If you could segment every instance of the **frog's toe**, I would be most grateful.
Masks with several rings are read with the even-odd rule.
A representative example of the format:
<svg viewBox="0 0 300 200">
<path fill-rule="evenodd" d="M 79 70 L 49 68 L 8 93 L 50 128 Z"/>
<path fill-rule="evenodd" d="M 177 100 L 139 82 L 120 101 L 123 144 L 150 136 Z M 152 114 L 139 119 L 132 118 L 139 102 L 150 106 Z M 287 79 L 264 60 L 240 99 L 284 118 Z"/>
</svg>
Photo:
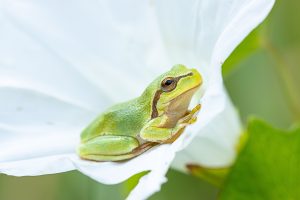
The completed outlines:
<svg viewBox="0 0 300 200">
<path fill-rule="evenodd" d="M 197 121 L 197 117 L 195 117 L 191 118 L 188 122 L 188 124 L 193 124 Z"/>
<path fill-rule="evenodd" d="M 200 110 L 201 108 L 201 104 L 197 104 L 190 112 L 191 115 L 196 116 Z"/>
</svg>

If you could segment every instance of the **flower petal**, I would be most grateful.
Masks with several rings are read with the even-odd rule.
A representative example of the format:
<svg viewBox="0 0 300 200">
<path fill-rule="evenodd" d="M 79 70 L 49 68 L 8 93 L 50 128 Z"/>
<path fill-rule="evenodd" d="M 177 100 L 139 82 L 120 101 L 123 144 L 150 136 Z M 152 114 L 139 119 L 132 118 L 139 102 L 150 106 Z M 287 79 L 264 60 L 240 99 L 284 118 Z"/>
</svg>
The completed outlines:
<svg viewBox="0 0 300 200">
<path fill-rule="evenodd" d="M 21 31 L 25 36 L 29 37 L 39 44 L 41 49 L 44 49 L 61 61 L 61 65 L 65 65 L 65 68 L 70 67 L 85 79 L 99 87 L 102 93 L 104 93 L 114 101 L 123 101 L 128 98 L 132 98 L 132 95 L 138 95 L 145 85 L 151 81 L 153 76 L 168 69 L 170 65 L 167 62 L 164 54 L 159 32 L 155 19 L 153 6 L 149 6 L 149 2 L 134 0 L 129 2 L 104 0 L 97 2 L 89 1 L 84 3 L 78 0 L 71 3 L 63 3 L 59 0 L 49 1 L 19 0 L 11 1 L 7 0 L 2 2 L 3 17 L 15 28 Z M 17 44 L 19 41 L 13 42 Z"/>
<path fill-rule="evenodd" d="M 159 1 L 151 2 L 135 0 L 126 3 L 108 1 L 92 2 L 72 1 L 72 4 L 59 1 L 38 1 L 28 0 L 10 1 L 1 1 L 0 23 L 6 28 L 0 34 L 0 38 L 5 38 L 0 48 L 0 92 L 11 95 L 6 98 L 0 98 L 0 105 L 8 105 L 7 111 L 1 114 L 0 138 L 7 141 L 5 152 L 0 158 L 0 172 L 18 176 L 27 175 L 36 175 L 61 172 L 76 168 L 98 181 L 108 184 L 118 183 L 141 171 L 151 170 L 151 172 L 143 177 L 138 185 L 132 192 L 130 198 L 145 198 L 159 189 L 161 183 L 165 182 L 164 176 L 176 153 L 188 145 L 200 133 L 202 129 L 226 108 L 227 97 L 222 84 L 221 65 L 233 49 L 268 13 L 274 2 L 269 0 L 239 1 L 201 1 L 191 0 L 183 4 L 179 1 Z M 78 141 L 79 133 L 85 125 L 111 102 L 125 100 L 138 94 L 156 74 L 164 71 L 174 63 L 184 63 L 190 67 L 195 66 L 205 75 L 205 94 L 202 102 L 203 108 L 199 115 L 198 123 L 187 129 L 183 135 L 171 145 L 161 145 L 131 160 L 120 163 L 109 162 L 99 163 L 80 160 L 74 153 L 75 145 Z M 17 114 L 21 98 L 25 109 L 25 114 Z M 14 143 L 20 149 L 16 151 L 8 145 Z M 57 126 L 51 128 L 44 123 L 49 121 Z M 35 103 L 42 110 L 33 112 Z M 26 118 L 26 123 L 21 122 Z M 48 112 L 52 113 L 49 117 Z"/>
</svg>

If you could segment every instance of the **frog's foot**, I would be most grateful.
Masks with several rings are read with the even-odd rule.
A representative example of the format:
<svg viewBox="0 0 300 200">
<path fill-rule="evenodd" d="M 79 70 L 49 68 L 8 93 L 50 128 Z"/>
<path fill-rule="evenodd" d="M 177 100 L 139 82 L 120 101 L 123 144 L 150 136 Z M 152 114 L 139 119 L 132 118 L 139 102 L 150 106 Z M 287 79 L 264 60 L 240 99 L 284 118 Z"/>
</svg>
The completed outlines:
<svg viewBox="0 0 300 200">
<path fill-rule="evenodd" d="M 178 121 L 178 125 L 173 129 L 172 137 L 165 141 L 163 142 L 166 143 L 172 143 L 181 135 L 185 128 L 187 126 L 196 122 L 197 120 L 197 115 L 199 111 L 201 108 L 201 104 L 199 104 L 193 108 L 190 112 Z"/>
<path fill-rule="evenodd" d="M 190 124 L 191 124 L 195 123 L 197 119 L 197 115 L 201 108 L 201 104 L 199 104 L 197 105 L 182 118 L 178 121 L 178 124 L 182 125 L 184 127 Z"/>
<path fill-rule="evenodd" d="M 129 159 L 139 155 L 144 152 L 156 145 L 158 143 L 151 142 L 147 142 L 141 145 L 137 139 L 133 137 L 127 136 L 105 135 L 103 135 L 90 140 L 85 143 L 80 145 L 78 149 L 78 153 L 81 158 L 86 160 L 99 161 L 120 161 Z"/>
</svg>

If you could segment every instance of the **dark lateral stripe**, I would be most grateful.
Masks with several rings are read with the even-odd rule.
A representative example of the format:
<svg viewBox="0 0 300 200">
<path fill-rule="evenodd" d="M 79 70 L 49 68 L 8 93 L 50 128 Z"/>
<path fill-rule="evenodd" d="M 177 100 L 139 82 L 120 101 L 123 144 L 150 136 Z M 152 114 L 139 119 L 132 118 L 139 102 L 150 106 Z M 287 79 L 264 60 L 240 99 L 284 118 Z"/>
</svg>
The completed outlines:
<svg viewBox="0 0 300 200">
<path fill-rule="evenodd" d="M 177 82 L 182 78 L 189 76 L 192 76 L 193 74 L 191 71 L 190 73 L 176 77 L 175 80 L 176 78 Z"/>
<path fill-rule="evenodd" d="M 157 90 L 154 96 L 152 103 L 152 108 L 151 119 L 158 117 L 157 105 L 158 99 L 159 101 L 160 95 L 161 95 L 163 91 L 160 89 L 161 90 Z M 190 73 L 176 77 L 175 80 L 176 78 L 176 82 L 177 82 L 182 78 L 189 76 L 192 76 L 193 74 L 191 71 Z"/>
<path fill-rule="evenodd" d="M 154 96 L 152 104 L 152 110 L 151 119 L 156 118 L 158 116 L 158 112 L 156 106 L 162 92 L 162 90 L 157 90 Z"/>
</svg>

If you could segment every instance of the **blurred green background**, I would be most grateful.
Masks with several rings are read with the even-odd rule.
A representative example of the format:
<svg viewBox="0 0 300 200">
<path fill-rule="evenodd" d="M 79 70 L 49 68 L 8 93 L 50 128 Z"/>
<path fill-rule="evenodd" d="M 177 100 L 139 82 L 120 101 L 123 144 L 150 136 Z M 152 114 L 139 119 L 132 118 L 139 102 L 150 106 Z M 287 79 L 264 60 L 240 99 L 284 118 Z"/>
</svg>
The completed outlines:
<svg viewBox="0 0 300 200">
<path fill-rule="evenodd" d="M 246 124 L 248 118 L 253 115 L 263 119 L 272 125 L 279 128 L 288 128 L 300 121 L 300 68 L 298 63 L 300 63 L 300 28 L 298 20 L 300 17 L 300 1 L 287 0 L 289 1 L 278 0 L 267 20 L 249 35 L 246 39 L 233 53 L 223 66 L 223 72 L 225 84 L 233 101 L 240 113 L 242 120 Z M 48 200 L 48 199 L 65 200 L 70 199 L 74 200 L 85 199 L 89 200 L 104 199 L 124 199 L 128 191 L 128 183 L 111 186 L 100 184 L 76 171 L 66 173 L 36 177 L 26 177 L 20 178 L 8 176 L 0 174 L 0 200 L 35 200 L 39 199 Z M 163 185 L 162 190 L 151 197 L 152 200 L 177 199 L 194 199 L 203 200 L 216 199 L 218 193 L 218 189 L 211 185 L 195 177 L 180 173 L 174 170 L 170 170 L 168 174 L 168 180 L 167 184 Z"/>
</svg>

